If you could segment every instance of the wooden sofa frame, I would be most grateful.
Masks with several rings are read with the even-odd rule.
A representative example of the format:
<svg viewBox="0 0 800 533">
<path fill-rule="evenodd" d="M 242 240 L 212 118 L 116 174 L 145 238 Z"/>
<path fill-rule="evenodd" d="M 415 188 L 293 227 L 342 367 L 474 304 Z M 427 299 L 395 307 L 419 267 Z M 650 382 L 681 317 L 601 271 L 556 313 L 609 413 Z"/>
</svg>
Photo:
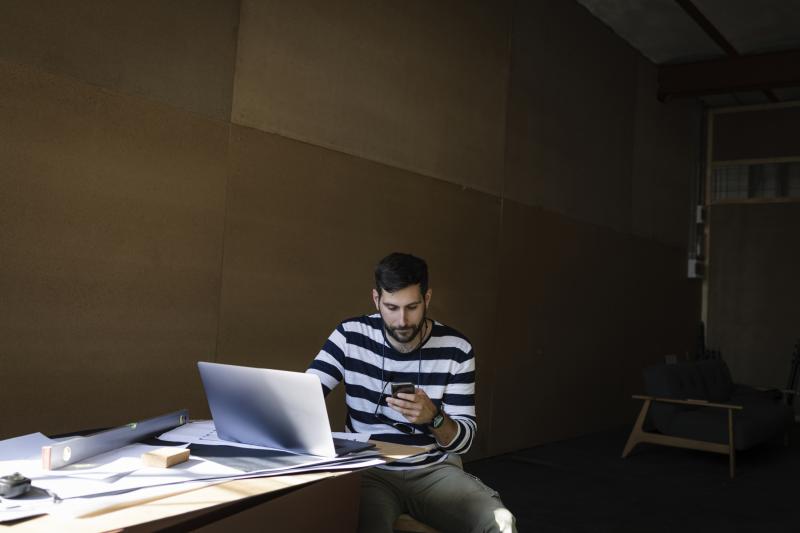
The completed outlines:
<svg viewBox="0 0 800 533">
<path fill-rule="evenodd" d="M 735 458 L 733 412 L 744 409 L 742 405 L 715 403 L 703 400 L 662 398 L 642 395 L 633 395 L 633 399 L 644 400 L 643 405 L 623 451 L 622 458 L 626 458 L 638 443 L 649 443 L 725 454 L 729 456 L 729 467 L 730 477 L 734 479 L 735 471 Z M 728 443 L 724 444 L 672 436 L 644 430 L 644 425 L 649 409 L 653 402 L 658 402 L 723 409 L 728 409 Z"/>
</svg>

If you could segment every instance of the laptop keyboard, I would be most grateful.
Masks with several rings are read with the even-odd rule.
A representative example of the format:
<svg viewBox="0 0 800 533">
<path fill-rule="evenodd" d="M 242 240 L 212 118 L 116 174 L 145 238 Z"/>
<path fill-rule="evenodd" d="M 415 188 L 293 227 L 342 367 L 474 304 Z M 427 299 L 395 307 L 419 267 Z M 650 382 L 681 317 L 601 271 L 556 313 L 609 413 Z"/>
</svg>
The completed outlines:
<svg viewBox="0 0 800 533">
<path fill-rule="evenodd" d="M 374 448 L 374 444 L 367 442 L 361 442 L 333 437 L 333 442 L 337 456 L 345 455 Z"/>
</svg>

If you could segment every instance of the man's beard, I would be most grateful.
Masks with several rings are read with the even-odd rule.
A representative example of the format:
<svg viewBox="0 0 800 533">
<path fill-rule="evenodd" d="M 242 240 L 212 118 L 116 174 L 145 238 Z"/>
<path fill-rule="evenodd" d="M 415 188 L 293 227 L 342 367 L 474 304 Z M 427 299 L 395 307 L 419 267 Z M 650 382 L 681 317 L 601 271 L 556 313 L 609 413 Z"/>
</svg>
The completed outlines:
<svg viewBox="0 0 800 533">
<path fill-rule="evenodd" d="M 427 313 L 425 312 L 420 322 L 412 326 L 405 328 L 392 328 L 386 325 L 385 328 L 388 335 L 401 344 L 406 344 L 415 338 L 420 332 L 426 320 Z"/>
</svg>

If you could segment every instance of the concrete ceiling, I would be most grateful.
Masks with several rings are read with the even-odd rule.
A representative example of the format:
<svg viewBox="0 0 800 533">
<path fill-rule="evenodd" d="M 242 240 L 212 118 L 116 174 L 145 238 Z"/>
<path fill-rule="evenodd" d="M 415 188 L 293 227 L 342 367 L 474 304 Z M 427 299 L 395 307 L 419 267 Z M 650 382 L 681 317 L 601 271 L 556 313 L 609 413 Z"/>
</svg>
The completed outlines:
<svg viewBox="0 0 800 533">
<path fill-rule="evenodd" d="M 659 67 L 659 97 L 663 99 L 686 97 L 699 98 L 710 107 L 800 100 L 800 0 L 576 0 L 646 57 Z"/>
</svg>

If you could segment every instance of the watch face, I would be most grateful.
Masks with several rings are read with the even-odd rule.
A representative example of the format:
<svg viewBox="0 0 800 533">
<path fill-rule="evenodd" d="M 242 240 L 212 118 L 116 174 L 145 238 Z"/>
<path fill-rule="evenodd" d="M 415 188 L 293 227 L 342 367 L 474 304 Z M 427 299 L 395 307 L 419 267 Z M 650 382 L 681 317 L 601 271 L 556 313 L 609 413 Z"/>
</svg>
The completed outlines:
<svg viewBox="0 0 800 533">
<path fill-rule="evenodd" d="M 444 420 L 444 416 L 440 411 L 440 413 L 436 415 L 432 421 L 432 427 L 435 428 L 439 428 L 442 424 Z"/>
</svg>

